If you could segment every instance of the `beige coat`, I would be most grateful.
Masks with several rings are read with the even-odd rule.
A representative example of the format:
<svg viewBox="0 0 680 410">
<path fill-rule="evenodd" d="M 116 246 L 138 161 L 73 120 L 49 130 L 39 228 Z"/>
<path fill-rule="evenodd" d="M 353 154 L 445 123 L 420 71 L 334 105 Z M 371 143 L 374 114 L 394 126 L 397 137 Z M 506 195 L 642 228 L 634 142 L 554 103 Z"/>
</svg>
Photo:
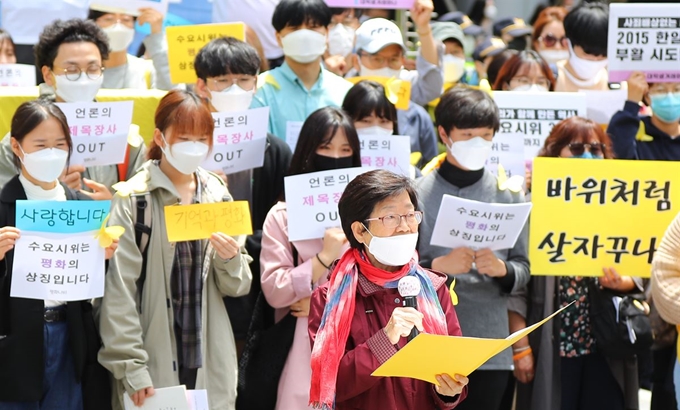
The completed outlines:
<svg viewBox="0 0 680 410">
<path fill-rule="evenodd" d="M 174 332 L 174 316 L 172 307 L 170 279 L 175 250 L 174 243 L 168 242 L 163 210 L 165 206 L 179 203 L 179 196 L 174 186 L 154 161 L 147 161 L 132 179 L 120 186 L 113 200 L 109 225 L 121 225 L 126 229 L 107 271 L 105 293 L 102 302 L 99 321 L 103 346 L 99 353 L 99 362 L 113 374 L 113 409 L 123 409 L 122 395 L 126 392 L 130 394 L 150 386 L 157 388 L 179 385 L 176 338 Z M 207 263 L 204 267 L 204 283 L 202 297 L 202 341 L 203 367 L 198 370 L 196 389 L 208 389 L 211 410 L 234 410 L 237 384 L 237 357 L 232 329 L 223 301 L 224 296 L 240 296 L 249 293 L 252 277 L 249 267 L 250 258 L 242 245 L 241 254 L 227 262 L 217 255 L 207 241 L 203 241 Z M 130 192 L 150 192 L 152 207 L 152 231 L 148 250 L 147 273 L 143 291 L 140 315 L 137 303 L 137 280 L 141 273 L 142 256 L 136 243 Z M 221 179 L 199 168 L 198 174 L 203 182 L 202 203 L 220 202 L 225 198 L 232 199 Z M 243 245 L 246 237 L 237 237 L 237 241 Z"/>
</svg>

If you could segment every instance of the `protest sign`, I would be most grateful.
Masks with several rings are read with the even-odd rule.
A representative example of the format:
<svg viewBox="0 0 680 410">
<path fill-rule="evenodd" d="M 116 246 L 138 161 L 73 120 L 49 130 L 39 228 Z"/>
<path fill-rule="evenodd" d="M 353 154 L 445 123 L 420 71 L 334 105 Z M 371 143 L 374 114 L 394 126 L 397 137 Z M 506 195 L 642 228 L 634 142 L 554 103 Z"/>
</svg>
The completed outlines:
<svg viewBox="0 0 680 410">
<path fill-rule="evenodd" d="M 358 175 L 370 169 L 359 167 L 316 172 L 285 177 L 284 181 L 288 221 L 288 236 L 290 241 L 323 238 L 326 229 L 330 227 L 339 227 L 341 224 L 338 213 L 338 203 L 347 184 Z"/>
<path fill-rule="evenodd" d="M 518 237 L 524 227 L 532 207 L 532 203 L 505 204 L 480 202 L 461 198 L 450 195 L 443 195 L 433 232 L 430 244 L 449 248 L 468 247 L 474 249 L 483 249 L 500 250 L 513 248 Z"/>
<path fill-rule="evenodd" d="M 73 150 L 69 164 L 89 166 L 118 164 L 124 162 L 133 110 L 133 101 L 119 101 L 115 102 L 58 103 L 57 104 L 64 113 L 67 119 L 73 142 Z"/>
<path fill-rule="evenodd" d="M 101 297 L 104 291 L 104 263 L 105 251 L 99 244 L 96 235 L 107 215 L 110 207 L 110 201 L 17 201 L 16 216 L 16 226 L 21 232 L 21 237 L 15 242 L 14 255 L 15 261 L 23 261 L 13 265 L 11 290 L 11 296 L 31 299 L 46 300 L 75 301 Z"/>
<path fill-rule="evenodd" d="M 89 5 L 89 9 L 111 13 L 126 14 L 136 16 L 140 15 L 139 9 L 146 8 L 151 8 L 156 10 L 165 15 L 167 14 L 168 6 L 168 0 L 92 0 Z"/>
<path fill-rule="evenodd" d="M 587 113 L 586 117 L 603 126 L 607 126 L 615 113 L 620 110 L 623 110 L 625 102 L 628 97 L 628 90 L 580 90 L 579 92 L 584 93 L 586 97 Z"/>
<path fill-rule="evenodd" d="M 403 80 L 397 78 L 393 78 L 377 76 L 358 76 L 348 78 L 347 80 L 354 84 L 356 84 L 361 81 L 373 81 L 382 85 L 385 89 L 386 96 L 391 103 L 394 104 L 396 109 L 403 110 L 407 110 L 409 106 L 411 95 L 411 81 Z"/>
<path fill-rule="evenodd" d="M 36 86 L 36 72 L 34 66 L 25 64 L 0 64 L 0 87 L 32 87 Z"/>
<path fill-rule="evenodd" d="M 186 205 L 171 205 L 164 208 L 166 226 L 169 241 L 173 242 L 206 239 L 216 232 L 220 232 L 232 236 L 252 234 L 252 226 L 248 201 L 230 201 L 226 202 Z"/>
<path fill-rule="evenodd" d="M 410 137 L 398 135 L 365 135 L 359 134 L 360 145 L 361 149 L 361 160 L 362 166 L 389 170 L 395 173 L 405 176 L 410 176 Z"/>
<path fill-rule="evenodd" d="M 290 146 L 291 152 L 295 152 L 295 150 L 301 129 L 304 123 L 303 121 L 287 121 L 286 126 L 286 143 Z"/>
<path fill-rule="evenodd" d="M 648 82 L 680 82 L 680 65 L 678 61 L 680 45 L 680 6 L 677 2 L 665 4 L 624 4 L 614 3 L 610 5 L 609 14 L 608 37 L 608 63 L 609 81 L 618 82 L 627 80 L 633 71 L 644 71 Z"/>
<path fill-rule="evenodd" d="M 562 120 L 577 115 L 586 117 L 586 104 L 585 95 L 580 93 L 545 92 L 541 93 L 505 91 L 493 91 L 493 97 L 499 108 L 500 114 L 500 135 L 507 135 L 524 140 L 524 151 L 525 159 L 530 159 L 536 156 L 543 145 L 553 126 Z"/>
<path fill-rule="evenodd" d="M 229 23 L 207 24 L 183 26 L 170 26 L 166 27 L 166 35 L 168 43 L 168 62 L 170 69 L 170 75 L 173 83 L 195 83 L 197 79 L 194 67 L 194 61 L 199 50 L 209 42 L 217 38 L 228 36 L 244 41 L 245 39 L 245 28 L 244 23 L 239 22 L 235 23 Z"/>
<path fill-rule="evenodd" d="M 177 386 L 161 388 L 156 388 L 155 393 L 151 396 L 145 398 L 143 406 L 136 406 L 127 393 L 123 393 L 124 406 L 125 410 L 191 410 L 186 393 L 186 387 L 183 385 Z"/>
<path fill-rule="evenodd" d="M 680 189 L 674 181 L 674 176 L 680 174 L 680 163 L 668 161 L 644 161 L 537 158 L 533 166 L 532 199 L 534 205 L 530 227 L 530 255 L 532 275 L 560 275 L 601 276 L 603 267 L 614 267 L 620 275 L 649 277 L 653 255 L 666 229 L 678 212 L 680 201 Z"/>
<path fill-rule="evenodd" d="M 213 137 L 213 146 L 208 158 L 201 164 L 204 168 L 212 171 L 219 170 L 228 175 L 237 172 L 263 166 L 269 115 L 269 106 L 236 112 L 218 112 L 212 114 L 215 125 Z"/>
<path fill-rule="evenodd" d="M 416 0 L 326 0 L 328 7 L 350 8 L 364 8 L 387 9 L 411 9 L 415 1 Z"/>
<path fill-rule="evenodd" d="M 491 154 L 487 160 L 486 164 L 486 168 L 495 175 L 497 175 L 498 169 L 498 164 L 502 165 L 505 170 L 508 177 L 518 175 L 525 178 L 524 140 L 513 135 L 505 134 L 498 134 L 493 137 L 492 149 Z"/>
</svg>

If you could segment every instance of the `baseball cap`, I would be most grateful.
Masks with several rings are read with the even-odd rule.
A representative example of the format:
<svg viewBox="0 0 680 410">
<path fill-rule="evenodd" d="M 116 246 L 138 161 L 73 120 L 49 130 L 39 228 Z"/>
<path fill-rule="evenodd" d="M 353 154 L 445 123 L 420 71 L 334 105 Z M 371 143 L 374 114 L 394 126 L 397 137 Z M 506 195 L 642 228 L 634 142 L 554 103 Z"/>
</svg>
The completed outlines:
<svg viewBox="0 0 680 410">
<path fill-rule="evenodd" d="M 473 53 L 473 59 L 476 61 L 483 61 L 486 57 L 493 56 L 498 54 L 507 48 L 507 46 L 500 38 L 496 37 L 489 37 L 491 38 L 486 38 L 483 42 L 476 46 Z"/>
<path fill-rule="evenodd" d="M 448 39 L 454 39 L 458 41 L 461 45 L 461 46 L 465 44 L 464 39 L 464 34 L 462 30 L 458 24 L 450 22 L 432 22 L 431 26 L 433 37 L 437 40 L 442 41 L 442 42 Z"/>
<path fill-rule="evenodd" d="M 479 26 L 474 24 L 472 20 L 465 14 L 459 11 L 453 11 L 455 12 L 450 12 L 443 15 L 438 18 L 438 22 L 452 22 L 458 24 L 463 31 L 464 35 L 475 36 L 479 35 L 483 33 L 483 28 Z"/>
<path fill-rule="evenodd" d="M 513 37 L 518 37 L 526 35 L 531 34 L 532 28 L 526 25 L 523 19 L 519 18 L 513 18 L 511 17 L 498 20 L 493 25 L 493 32 L 494 36 L 498 37 L 502 37 L 502 35 L 507 34 L 511 35 Z"/>
<path fill-rule="evenodd" d="M 374 18 L 366 21 L 355 31 L 356 36 L 355 51 L 362 50 L 370 54 L 376 53 L 386 46 L 393 44 L 399 45 L 406 52 L 403 40 L 402 33 L 396 24 L 388 20 L 381 18 Z"/>
</svg>

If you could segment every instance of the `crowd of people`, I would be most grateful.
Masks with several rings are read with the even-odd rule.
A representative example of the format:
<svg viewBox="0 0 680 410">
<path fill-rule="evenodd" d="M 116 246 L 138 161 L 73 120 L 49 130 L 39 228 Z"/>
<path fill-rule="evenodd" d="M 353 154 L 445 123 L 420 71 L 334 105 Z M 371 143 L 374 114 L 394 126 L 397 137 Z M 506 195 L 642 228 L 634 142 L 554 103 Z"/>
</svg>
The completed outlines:
<svg viewBox="0 0 680 410">
<path fill-rule="evenodd" d="M 123 409 L 125 394 L 139 407 L 160 388 L 175 386 L 207 390 L 211 410 L 247 410 L 266 402 L 268 409 L 453 409 L 517 410 L 638 409 L 639 388 L 652 389 L 652 410 L 675 409 L 680 398 L 680 370 L 674 325 L 680 322 L 680 215 L 669 228 L 654 258 L 651 281 L 627 276 L 626 268 L 603 265 L 601 277 L 531 276 L 528 221 L 512 247 L 501 251 L 463 247 L 452 249 L 430 244 L 444 195 L 493 204 L 518 204 L 530 201 L 532 169 L 528 161 L 523 189 L 508 189 L 485 167 L 502 120 L 493 91 L 528 92 L 539 102 L 543 93 L 625 89 L 628 98 L 605 127 L 579 115 L 556 122 L 540 150 L 538 157 L 595 159 L 680 160 L 680 82 L 647 82 L 645 72 L 634 72 L 624 83 L 611 83 L 607 71 L 608 4 L 600 2 L 542 8 L 529 26 L 520 17 L 496 18 L 491 10 L 475 21 L 461 11 L 442 14 L 433 22 L 433 0 L 415 0 L 410 15 L 418 42 L 408 41 L 388 10 L 329 8 L 323 0 L 279 0 L 269 8 L 217 7 L 223 21 L 244 20 L 247 24 L 245 41 L 226 36 L 209 41 L 196 54 L 193 66 L 197 81 L 179 85 L 171 80 L 162 13 L 144 8 L 134 15 L 92 8 L 85 19 L 56 20 L 44 27 L 34 47 L 36 69 L 40 72 L 39 98 L 20 104 L 0 145 L 0 406 L 8 410 L 54 409 L 77 410 Z M 16 227 L 17 200 L 111 200 L 109 225 L 124 227 L 124 233 L 107 247 L 104 295 L 96 300 L 68 301 L 15 298 L 11 293 L 15 245 L 23 233 Z M 155 110 L 152 135 L 130 135 L 123 164 L 90 167 L 69 164 L 74 145 L 66 116 L 56 103 L 96 102 L 99 89 L 167 89 Z M 318 239 L 291 240 L 284 177 L 363 166 L 361 136 L 408 136 L 412 157 L 407 177 L 380 169 L 364 172 L 347 184 L 338 202 L 339 226 L 327 228 Z M 573 303 L 568 310 L 467 375 L 438 373 L 435 384 L 408 378 L 372 377 L 373 372 L 406 345 L 413 329 L 432 334 L 502 339 Z M 589 306 L 599 288 L 621 295 L 648 293 L 657 337 L 648 351 L 614 357 L 598 348 Z M 232 173 L 200 166 L 214 148 L 214 112 L 236 112 L 268 106 L 269 119 L 262 167 Z M 165 206 L 215 203 L 248 200 L 254 234 L 233 236 L 215 231 L 208 239 L 172 242 L 167 237 Z M 419 283 L 418 308 L 404 307 L 397 283 L 407 276 Z M 18 63 L 11 33 L 0 28 L 0 64 Z M 277 333 L 264 346 L 254 324 L 269 313 Z M 410 81 L 410 100 L 398 110 L 391 81 Z M 129 53 L 136 25 L 150 28 L 139 57 Z M 264 368 L 255 367 L 264 348 L 269 350 Z M 448 289 L 455 280 L 456 303 Z M 406 56 L 416 46 L 416 59 Z M 290 135 L 297 122 L 300 135 Z M 292 151 L 287 141 L 298 139 Z"/>
</svg>

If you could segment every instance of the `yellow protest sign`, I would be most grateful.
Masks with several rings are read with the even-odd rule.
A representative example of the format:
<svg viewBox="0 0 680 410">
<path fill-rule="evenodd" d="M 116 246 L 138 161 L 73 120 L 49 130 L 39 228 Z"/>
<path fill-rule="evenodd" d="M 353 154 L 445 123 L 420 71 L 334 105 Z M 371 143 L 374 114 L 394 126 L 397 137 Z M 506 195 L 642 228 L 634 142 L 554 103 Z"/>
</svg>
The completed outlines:
<svg viewBox="0 0 680 410">
<path fill-rule="evenodd" d="M 231 236 L 252 234 L 252 226 L 249 206 L 247 201 L 235 201 L 204 204 L 182 205 L 165 206 L 165 219 L 169 241 L 173 242 L 206 239 L 216 232 L 221 232 Z"/>
<path fill-rule="evenodd" d="M 533 275 L 601 276 L 604 267 L 614 267 L 620 275 L 649 277 L 653 255 L 667 227 L 680 209 L 680 187 L 676 177 L 680 172 L 680 163 L 672 161 L 644 161 L 536 158 L 533 164 L 532 196 L 533 208 L 530 223 L 530 250 L 531 270 Z"/>
<path fill-rule="evenodd" d="M 173 83 L 194 83 L 196 79 L 194 68 L 194 61 L 197 54 L 201 48 L 209 42 L 217 38 L 225 36 L 233 37 L 241 40 L 245 40 L 245 27 L 243 23 L 239 22 L 235 23 L 228 23 L 208 24 L 184 26 L 172 26 L 166 27 L 166 35 L 168 43 L 168 57 L 170 69 L 170 75 Z"/>
<path fill-rule="evenodd" d="M 374 76 L 360 76 L 358 77 L 353 77 L 346 79 L 352 83 L 355 84 L 363 80 L 374 81 L 379 83 L 385 87 L 385 92 L 388 100 L 394 104 L 397 109 L 403 110 L 407 111 L 411 95 L 411 82 L 394 78 Z"/>
<path fill-rule="evenodd" d="M 441 374 L 448 374 L 452 377 L 456 374 L 467 376 L 477 369 L 492 357 L 500 353 L 563 311 L 571 306 L 572 302 L 536 324 L 520 330 L 504 339 L 493 339 L 436 335 L 421 333 L 371 374 L 372 376 L 387 377 L 406 377 L 425 381 L 434 384 L 438 384 L 435 376 Z M 414 363 L 419 363 L 415 367 Z"/>
</svg>

